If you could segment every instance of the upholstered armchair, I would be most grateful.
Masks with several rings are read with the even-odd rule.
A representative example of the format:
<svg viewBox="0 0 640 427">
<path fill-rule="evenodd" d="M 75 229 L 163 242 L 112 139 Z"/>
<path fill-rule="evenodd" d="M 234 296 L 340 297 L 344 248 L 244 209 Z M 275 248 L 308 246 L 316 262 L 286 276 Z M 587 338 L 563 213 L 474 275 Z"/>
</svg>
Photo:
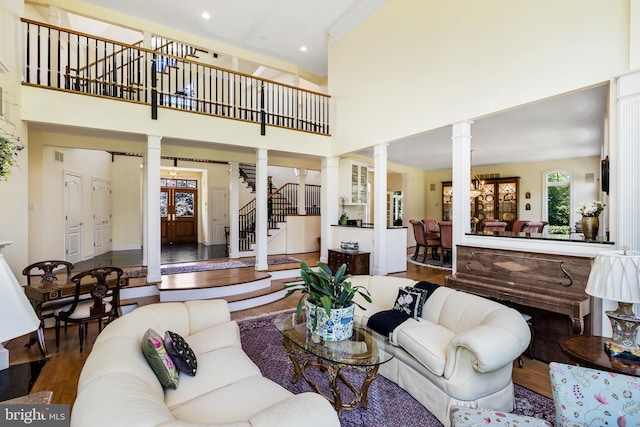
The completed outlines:
<svg viewBox="0 0 640 427">
<path fill-rule="evenodd" d="M 556 427 L 609 426 L 635 426 L 640 418 L 640 378 L 606 371 L 598 369 L 576 366 L 555 362 L 549 364 L 553 396 L 556 410 Z"/>
</svg>

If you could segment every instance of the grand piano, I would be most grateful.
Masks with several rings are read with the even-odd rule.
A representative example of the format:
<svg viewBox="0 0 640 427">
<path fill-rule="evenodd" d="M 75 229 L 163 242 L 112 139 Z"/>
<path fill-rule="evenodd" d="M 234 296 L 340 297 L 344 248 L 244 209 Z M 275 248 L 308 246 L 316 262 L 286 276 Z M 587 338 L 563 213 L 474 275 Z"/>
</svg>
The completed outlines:
<svg viewBox="0 0 640 427">
<path fill-rule="evenodd" d="M 477 247 L 458 245 L 457 250 L 457 273 L 445 278 L 446 286 L 496 300 L 532 316 L 535 333 L 532 352 L 536 358 L 546 361 L 557 361 L 570 362 L 560 349 L 558 342 L 560 337 L 591 332 L 589 320 L 592 307 L 590 298 L 585 290 L 593 258 Z"/>
</svg>

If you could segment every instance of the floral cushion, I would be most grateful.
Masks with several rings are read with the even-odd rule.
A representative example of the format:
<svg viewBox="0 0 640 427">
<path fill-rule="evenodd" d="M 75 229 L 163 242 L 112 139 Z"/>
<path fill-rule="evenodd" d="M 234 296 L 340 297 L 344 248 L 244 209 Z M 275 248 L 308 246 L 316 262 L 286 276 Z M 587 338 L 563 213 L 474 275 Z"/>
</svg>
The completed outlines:
<svg viewBox="0 0 640 427">
<path fill-rule="evenodd" d="M 195 376 L 197 369 L 197 360 L 194 352 L 184 338 L 180 335 L 171 331 L 165 331 L 164 344 L 167 352 L 170 356 L 179 371 L 191 376 Z"/>
<path fill-rule="evenodd" d="M 412 317 L 418 317 L 419 310 L 421 310 L 421 304 L 422 294 L 419 292 L 400 288 L 398 291 L 398 295 L 395 302 L 393 309 L 394 310 L 402 312 Z"/>
<path fill-rule="evenodd" d="M 450 419 L 452 427 L 481 427 L 486 425 L 493 426 L 491 425 L 506 427 L 511 426 L 534 427 L 552 427 L 551 423 L 544 420 L 532 417 L 503 412 L 477 408 L 477 409 L 453 405 L 450 411 Z"/>
<path fill-rule="evenodd" d="M 635 426 L 640 418 L 640 378 L 596 369 L 551 362 L 549 366 L 554 401 L 556 408 L 556 426 L 618 426 L 623 427 Z"/>
<path fill-rule="evenodd" d="M 176 389 L 179 381 L 179 373 L 174 364 L 170 356 L 168 355 L 164 346 L 163 339 L 157 332 L 150 328 L 145 333 L 142 340 L 142 351 L 147 361 L 162 385 L 168 388 Z"/>
</svg>

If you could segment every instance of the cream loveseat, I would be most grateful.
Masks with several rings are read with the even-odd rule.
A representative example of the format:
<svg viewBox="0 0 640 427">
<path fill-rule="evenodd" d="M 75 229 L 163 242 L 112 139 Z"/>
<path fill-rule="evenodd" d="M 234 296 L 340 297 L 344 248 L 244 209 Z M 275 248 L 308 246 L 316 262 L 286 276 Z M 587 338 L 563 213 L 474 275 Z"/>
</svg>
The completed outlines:
<svg viewBox="0 0 640 427">
<path fill-rule="evenodd" d="M 392 360 L 380 366 L 379 373 L 403 388 L 431 412 L 446 426 L 450 426 L 449 411 L 452 405 L 491 409 L 510 412 L 514 409 L 514 395 L 512 379 L 512 363 L 527 347 L 530 340 L 530 330 L 520 314 L 515 310 L 481 297 L 439 286 L 426 301 L 421 317 L 408 319 L 395 328 L 390 336 L 395 356 Z M 356 301 L 368 309 L 364 311 L 356 307 L 355 321 L 365 325 L 374 313 L 392 309 L 398 295 L 398 289 L 416 284 L 414 280 L 388 276 L 352 276 L 350 280 L 352 284 L 366 287 L 371 294 L 372 304 L 367 303 L 360 297 Z"/>
<path fill-rule="evenodd" d="M 312 426 L 323 427 L 340 425 L 335 411 L 326 399 L 315 393 L 294 394 L 262 376 L 258 368 L 242 350 L 238 324 L 231 320 L 227 302 L 223 300 L 202 300 L 183 303 L 162 303 L 143 306 L 115 320 L 100 333 L 82 370 L 79 380 L 77 397 L 71 412 L 71 427 L 178 426 L 226 426 L 230 427 L 253 426 Z M 149 327 L 164 336 L 166 329 L 180 334 L 194 351 L 197 359 L 197 371 L 194 377 L 180 374 L 178 389 L 164 389 L 142 353 L 140 341 Z"/>
</svg>

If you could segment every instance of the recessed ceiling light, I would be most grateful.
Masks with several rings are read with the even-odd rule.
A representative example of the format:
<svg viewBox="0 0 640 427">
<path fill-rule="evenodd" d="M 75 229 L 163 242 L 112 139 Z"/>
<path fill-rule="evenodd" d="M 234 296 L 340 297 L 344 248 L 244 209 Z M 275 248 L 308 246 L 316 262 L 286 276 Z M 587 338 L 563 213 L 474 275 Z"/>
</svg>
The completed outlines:
<svg viewBox="0 0 640 427">
<path fill-rule="evenodd" d="M 205 11 L 206 12 L 204 12 L 201 14 L 202 18 L 206 19 L 210 19 L 210 17 L 209 13 Z"/>
<path fill-rule="evenodd" d="M 300 51 L 305 52 L 307 51 L 307 47 L 305 46 L 301 46 L 300 49 Z"/>
</svg>

